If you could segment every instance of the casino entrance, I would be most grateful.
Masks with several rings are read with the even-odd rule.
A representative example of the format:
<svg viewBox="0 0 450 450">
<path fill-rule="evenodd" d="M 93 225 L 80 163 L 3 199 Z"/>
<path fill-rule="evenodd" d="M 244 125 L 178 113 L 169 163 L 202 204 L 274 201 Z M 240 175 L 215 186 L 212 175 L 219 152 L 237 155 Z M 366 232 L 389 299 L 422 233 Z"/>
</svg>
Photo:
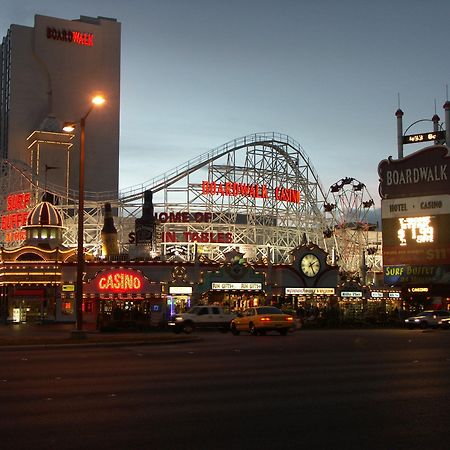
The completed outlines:
<svg viewBox="0 0 450 450">
<path fill-rule="evenodd" d="M 161 284 L 149 281 L 140 271 L 128 268 L 99 271 L 84 287 L 83 311 L 83 319 L 87 326 L 102 330 L 129 329 L 145 329 L 160 326 L 165 318 L 165 310 L 164 299 L 161 293 Z"/>
</svg>

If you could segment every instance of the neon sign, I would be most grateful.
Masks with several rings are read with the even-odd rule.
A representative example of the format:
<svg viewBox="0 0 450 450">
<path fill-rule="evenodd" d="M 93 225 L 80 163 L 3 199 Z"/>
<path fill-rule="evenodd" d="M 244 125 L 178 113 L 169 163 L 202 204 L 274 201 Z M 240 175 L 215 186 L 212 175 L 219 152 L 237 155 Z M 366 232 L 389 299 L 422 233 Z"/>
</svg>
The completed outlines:
<svg viewBox="0 0 450 450">
<path fill-rule="evenodd" d="M 206 181 L 202 181 L 202 195 L 238 196 L 265 199 L 269 198 L 268 187 L 264 185 L 230 182 L 220 183 Z M 295 190 L 282 187 L 277 187 L 274 192 L 275 194 L 275 198 L 279 201 L 284 201 L 294 203 L 300 203 L 300 191 Z"/>
<path fill-rule="evenodd" d="M 100 276 L 98 279 L 97 284 L 99 291 L 106 292 L 114 292 L 121 293 L 133 291 L 136 292 L 140 291 L 143 287 L 144 281 L 142 276 L 132 271 L 122 270 L 118 270 L 116 271 L 112 271 Z"/>
<path fill-rule="evenodd" d="M 47 27 L 47 38 L 50 39 L 63 41 L 73 43 L 84 46 L 94 46 L 94 35 L 91 33 L 84 33 L 76 31 L 66 30 L 62 29 L 58 29 L 51 27 Z"/>
<path fill-rule="evenodd" d="M 26 238 L 26 232 L 19 229 L 26 224 L 28 216 L 28 211 L 22 211 L 29 207 L 30 205 L 31 196 L 29 192 L 25 192 L 27 193 L 12 194 L 7 197 L 7 211 L 9 212 L 1 217 L 1 229 L 5 234 L 5 242 L 15 242 L 23 240 Z"/>
</svg>

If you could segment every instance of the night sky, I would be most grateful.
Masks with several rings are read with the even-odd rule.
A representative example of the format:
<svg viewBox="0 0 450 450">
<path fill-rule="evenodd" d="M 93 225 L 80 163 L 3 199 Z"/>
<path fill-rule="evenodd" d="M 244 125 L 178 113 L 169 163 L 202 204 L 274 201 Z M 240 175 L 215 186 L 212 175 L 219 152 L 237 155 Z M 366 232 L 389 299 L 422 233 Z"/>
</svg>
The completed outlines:
<svg viewBox="0 0 450 450">
<path fill-rule="evenodd" d="M 365 183 L 375 201 L 379 203 L 377 166 L 381 159 L 397 155 L 395 111 L 398 107 L 398 96 L 404 113 L 404 129 L 417 120 L 431 118 L 435 112 L 444 120 L 443 105 L 447 98 L 446 87 L 450 82 L 450 62 L 448 47 L 448 22 L 450 15 L 450 2 L 446 0 L 379 0 L 375 2 L 362 0 L 126 0 L 65 1 L 45 0 L 3 0 L 0 15 L 0 32 L 3 37 L 12 23 L 33 26 L 35 14 L 78 20 L 79 15 L 113 17 L 122 23 L 122 36 L 120 184 L 122 188 L 146 181 L 180 164 L 232 139 L 257 132 L 273 131 L 287 134 L 300 143 L 311 160 L 326 191 L 330 185 L 344 177 L 352 177 Z M 409 132 L 432 131 L 432 122 L 421 122 Z M 405 147 L 405 155 L 422 148 L 424 144 Z"/>
</svg>

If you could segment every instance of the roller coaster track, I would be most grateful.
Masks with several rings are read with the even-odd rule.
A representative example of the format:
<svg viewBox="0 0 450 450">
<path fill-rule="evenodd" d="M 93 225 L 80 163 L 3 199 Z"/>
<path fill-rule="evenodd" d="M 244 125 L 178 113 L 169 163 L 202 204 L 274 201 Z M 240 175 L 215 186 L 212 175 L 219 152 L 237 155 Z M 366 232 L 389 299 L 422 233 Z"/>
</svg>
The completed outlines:
<svg viewBox="0 0 450 450">
<path fill-rule="evenodd" d="M 264 146 L 269 146 L 284 157 L 293 170 L 298 173 L 298 159 L 294 160 L 287 152 L 282 149 L 283 145 L 292 149 L 296 155 L 300 156 L 308 166 L 314 179 L 319 186 L 322 195 L 325 199 L 325 194 L 316 171 L 313 166 L 311 161 L 302 148 L 300 144 L 285 134 L 272 132 L 270 133 L 258 133 L 238 138 L 230 141 L 180 165 L 171 170 L 145 183 L 132 186 L 121 191 L 119 197 L 121 202 L 125 203 L 142 198 L 144 191 L 149 190 L 153 192 L 157 192 L 173 184 L 192 173 L 229 153 L 237 151 L 246 147 L 261 145 Z"/>
<path fill-rule="evenodd" d="M 112 192 L 85 192 L 85 210 L 84 215 L 85 245 L 90 251 L 97 252 L 99 248 L 102 223 L 102 207 L 106 201 L 118 208 L 117 224 L 120 240 L 126 248 L 129 232 L 133 230 L 135 218 L 140 215 L 145 191 L 159 193 L 155 206 L 159 211 L 173 212 L 182 211 L 213 211 L 218 222 L 203 225 L 203 229 L 189 223 L 183 230 L 179 224 L 177 233 L 231 233 L 235 236 L 234 245 L 255 245 L 258 257 L 266 256 L 269 243 L 274 252 L 278 252 L 279 261 L 287 261 L 291 250 L 306 236 L 313 242 L 320 244 L 326 224 L 322 208 L 326 195 L 311 161 L 298 142 L 284 134 L 271 132 L 253 134 L 232 140 L 182 164 L 167 172 L 146 182 L 121 190 L 119 194 Z M 210 179 L 220 182 L 238 181 L 233 176 L 253 178 L 257 175 L 258 183 L 276 183 L 301 190 L 302 204 L 281 205 L 270 199 L 259 202 L 250 199 L 247 206 L 239 199 L 229 200 L 228 207 L 218 197 L 201 195 L 201 184 L 193 174 L 203 168 L 208 168 Z M 24 162 L 2 160 L 2 174 L 15 174 L 16 188 L 6 185 L 8 177 L 2 177 L 3 194 L 31 189 L 34 201 L 40 201 L 44 192 L 57 196 L 65 225 L 65 242 L 69 247 L 76 244 L 78 192 L 49 183 L 36 175 Z M 179 193 L 182 188 L 187 197 L 182 201 L 167 203 L 168 193 Z M 213 258 L 220 259 L 227 248 L 219 246 Z M 191 252 L 195 242 L 189 241 L 182 244 Z M 167 226 L 162 226 L 161 232 L 174 232 Z M 235 221 L 246 216 L 246 225 Z M 240 166 L 241 156 L 246 156 L 244 166 Z M 163 244 L 163 253 L 171 245 Z M 221 158 L 227 161 L 215 165 Z M 3 198 L 3 211 L 5 211 L 5 198 Z"/>
</svg>

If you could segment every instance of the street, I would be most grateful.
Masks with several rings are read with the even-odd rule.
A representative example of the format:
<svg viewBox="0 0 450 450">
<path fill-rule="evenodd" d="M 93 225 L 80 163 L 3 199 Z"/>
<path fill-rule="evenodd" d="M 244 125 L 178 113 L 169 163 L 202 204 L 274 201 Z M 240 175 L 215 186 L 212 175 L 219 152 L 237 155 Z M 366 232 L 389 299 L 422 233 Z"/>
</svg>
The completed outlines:
<svg viewBox="0 0 450 450">
<path fill-rule="evenodd" d="M 386 330 L 302 330 L 284 337 L 274 333 L 266 336 L 233 335 L 213 332 L 199 332 L 200 342 L 167 345 L 55 349 L 11 349 L 0 352 L 0 424 L 1 446 L 2 450 L 37 449 L 156 449 L 160 450 L 273 449 L 447 449 L 450 414 L 450 331 L 390 329 Z"/>
</svg>

